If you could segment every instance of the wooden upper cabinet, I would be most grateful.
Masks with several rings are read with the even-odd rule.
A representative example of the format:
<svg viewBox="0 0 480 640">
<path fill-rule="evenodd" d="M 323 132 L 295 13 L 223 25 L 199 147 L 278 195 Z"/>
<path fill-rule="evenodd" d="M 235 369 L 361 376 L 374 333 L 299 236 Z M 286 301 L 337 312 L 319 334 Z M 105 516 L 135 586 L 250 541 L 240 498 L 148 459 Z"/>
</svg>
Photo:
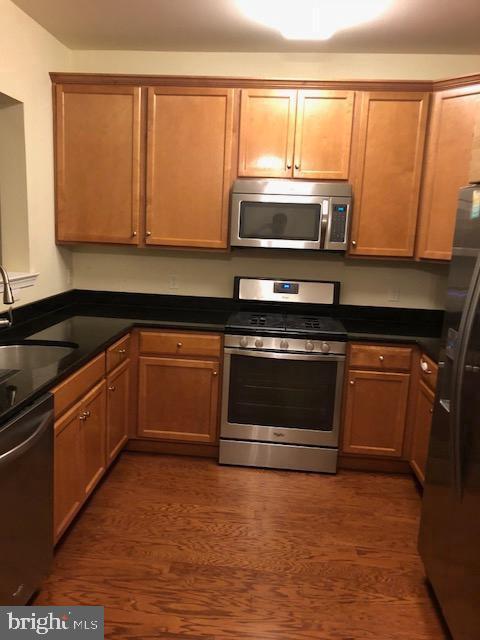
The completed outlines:
<svg viewBox="0 0 480 640">
<path fill-rule="evenodd" d="M 349 176 L 350 155 L 352 135 L 354 96 L 354 91 L 298 90 L 293 177 L 321 180 L 346 180 Z"/>
<path fill-rule="evenodd" d="M 451 256 L 457 208 L 458 190 L 468 184 L 476 118 L 480 111 L 480 84 L 467 87 L 438 92 L 434 96 L 431 125 L 428 143 L 425 174 L 422 195 L 417 256 L 426 259 L 449 260 Z"/>
<path fill-rule="evenodd" d="M 227 248 L 229 193 L 231 184 L 234 90 L 219 88 L 156 87 L 148 90 L 147 214 L 146 229 L 146 244 L 151 245 L 215 248 Z"/>
<path fill-rule="evenodd" d="M 238 176 L 287 178 L 292 176 L 295 129 L 296 100 L 297 90 L 242 89 L 241 93 Z"/>
<path fill-rule="evenodd" d="M 350 248 L 350 255 L 405 257 L 413 257 L 414 251 L 418 206 L 429 98 L 429 94 L 408 92 L 367 92 L 362 95 L 354 183 L 354 207 Z"/>
<path fill-rule="evenodd" d="M 82 242 L 128 244 L 137 244 L 138 240 L 140 204 L 140 190 L 141 91 L 139 87 L 115 85 L 55 85 L 56 192 L 56 242 Z"/>
</svg>

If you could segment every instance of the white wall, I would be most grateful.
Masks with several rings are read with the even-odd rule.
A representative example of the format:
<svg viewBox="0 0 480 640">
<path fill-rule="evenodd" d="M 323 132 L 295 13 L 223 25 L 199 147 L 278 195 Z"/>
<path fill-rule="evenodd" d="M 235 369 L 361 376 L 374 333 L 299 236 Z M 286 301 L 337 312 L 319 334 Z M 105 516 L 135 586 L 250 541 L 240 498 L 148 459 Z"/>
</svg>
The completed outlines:
<svg viewBox="0 0 480 640">
<path fill-rule="evenodd" d="M 74 250 L 73 260 L 74 284 L 76 288 L 151 293 L 228 297 L 232 295 L 233 279 L 235 275 L 293 278 L 339 280 L 342 284 L 341 303 L 346 304 L 422 308 L 443 308 L 447 270 L 445 265 L 419 265 L 394 261 L 381 261 L 345 259 L 341 256 L 294 252 L 235 250 L 230 254 L 220 253 L 214 255 L 200 251 L 190 252 L 165 250 L 151 248 L 140 250 L 128 247 L 124 248 L 105 247 L 101 248 L 83 247 Z"/>
<path fill-rule="evenodd" d="M 233 275 L 338 279 L 342 281 L 342 302 L 348 304 L 432 308 L 443 308 L 447 269 L 444 265 L 421 265 L 396 261 L 346 260 L 338 256 L 269 252 L 246 252 L 236 251 L 229 255 L 171 251 L 152 249 L 145 251 L 116 248 L 79 248 L 73 250 L 74 285 L 79 288 L 211 296 L 231 296 Z M 341 54 L 200 53 L 181 52 L 73 51 L 73 70 L 80 72 L 199 75 L 304 79 L 437 79 L 480 71 L 480 56 Z M 171 288 L 173 275 L 177 288 Z"/>
<path fill-rule="evenodd" d="M 328 80 L 335 79 L 437 79 L 480 72 L 480 55 L 386 54 L 323 54 L 281 53 L 197 52 L 97 51 L 73 51 L 74 70 L 78 72 L 196 75 L 220 75 L 240 77 L 259 77 L 263 78 Z"/>
<path fill-rule="evenodd" d="M 51 295 L 69 288 L 69 269 L 72 254 L 67 250 L 59 250 L 55 247 L 54 236 L 53 143 L 51 85 L 48 72 L 57 69 L 70 70 L 70 51 L 47 32 L 9 0 L 0 0 L 0 92 L 23 103 L 25 135 L 26 172 L 30 262 L 30 270 L 41 272 L 36 287 L 20 290 L 21 304 Z"/>
</svg>

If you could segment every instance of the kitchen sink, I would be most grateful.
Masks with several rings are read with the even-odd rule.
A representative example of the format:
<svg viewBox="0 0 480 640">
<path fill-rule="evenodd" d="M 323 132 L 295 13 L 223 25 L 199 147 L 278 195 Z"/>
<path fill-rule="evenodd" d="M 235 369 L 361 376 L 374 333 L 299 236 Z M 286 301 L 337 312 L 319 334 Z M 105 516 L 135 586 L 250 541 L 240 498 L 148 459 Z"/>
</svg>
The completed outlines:
<svg viewBox="0 0 480 640">
<path fill-rule="evenodd" d="M 0 345 L 0 370 L 31 370 L 38 369 L 55 364 L 75 351 L 75 347 L 62 345 L 28 344 L 24 344 L 4 345 Z"/>
</svg>

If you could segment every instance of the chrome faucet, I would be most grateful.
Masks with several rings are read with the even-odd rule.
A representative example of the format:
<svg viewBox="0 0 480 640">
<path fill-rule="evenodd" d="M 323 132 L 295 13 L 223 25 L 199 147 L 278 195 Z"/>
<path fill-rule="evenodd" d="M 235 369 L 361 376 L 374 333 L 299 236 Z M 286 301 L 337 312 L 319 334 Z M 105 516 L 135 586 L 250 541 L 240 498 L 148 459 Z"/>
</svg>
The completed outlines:
<svg viewBox="0 0 480 640">
<path fill-rule="evenodd" d="M 13 322 L 12 308 L 11 306 L 14 302 L 13 294 L 10 282 L 8 275 L 6 271 L 2 265 L 0 265 L 0 275 L 2 279 L 3 283 L 3 304 L 10 305 L 8 312 L 8 318 L 0 318 L 0 328 L 7 328 L 12 326 Z"/>
</svg>

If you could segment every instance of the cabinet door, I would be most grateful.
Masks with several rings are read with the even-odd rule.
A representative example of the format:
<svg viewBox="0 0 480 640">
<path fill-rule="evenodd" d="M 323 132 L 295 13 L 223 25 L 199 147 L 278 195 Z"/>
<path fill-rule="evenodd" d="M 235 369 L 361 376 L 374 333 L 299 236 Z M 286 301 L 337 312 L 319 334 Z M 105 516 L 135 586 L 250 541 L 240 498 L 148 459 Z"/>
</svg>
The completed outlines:
<svg viewBox="0 0 480 640">
<path fill-rule="evenodd" d="M 281 90 L 253 89 L 241 91 L 241 106 L 240 119 L 238 175 L 254 177 L 278 177 L 285 178 L 292 177 L 292 172 L 294 145 L 297 90 Z"/>
<path fill-rule="evenodd" d="M 103 381 L 86 395 L 82 403 L 81 426 L 80 430 L 83 467 L 82 490 L 84 498 L 90 494 L 106 470 L 106 453 L 105 449 L 106 439 L 106 399 L 105 382 Z"/>
<path fill-rule="evenodd" d="M 293 175 L 298 178 L 341 180 L 349 177 L 350 152 L 351 146 L 354 98 L 354 91 L 343 91 L 299 90 L 298 94 L 295 139 L 294 170 Z"/>
<path fill-rule="evenodd" d="M 56 236 L 58 242 L 86 242 L 128 244 L 138 244 L 140 189 L 141 92 L 140 87 L 95 85 L 56 85 L 55 124 L 56 148 Z"/>
<path fill-rule="evenodd" d="M 215 361 L 149 357 L 139 357 L 139 436 L 195 443 L 211 443 L 216 442 L 218 415 L 219 363 Z"/>
<path fill-rule="evenodd" d="M 108 376 L 107 381 L 107 464 L 113 461 L 128 439 L 129 412 L 130 402 L 130 360 L 126 360 Z"/>
<path fill-rule="evenodd" d="M 350 371 L 347 379 L 345 420 L 343 442 L 343 453 L 373 456 L 401 457 L 403 448 L 410 375 L 405 373 L 390 373 L 371 371 Z"/>
<path fill-rule="evenodd" d="M 417 254 L 419 258 L 450 260 L 456 217 L 458 193 L 460 187 L 465 186 L 468 182 L 476 118 L 480 110 L 480 85 L 440 92 L 434 95 L 433 107 L 422 196 Z"/>
<path fill-rule="evenodd" d="M 425 479 L 425 471 L 428 454 L 434 399 L 434 393 L 428 388 L 424 382 L 420 381 L 417 394 L 415 412 L 413 435 L 411 458 L 410 463 L 419 481 L 423 484 Z"/>
<path fill-rule="evenodd" d="M 354 207 L 350 251 L 351 255 L 405 257 L 413 257 L 418 207 L 420 181 L 422 168 L 429 95 L 421 93 L 372 92 L 363 94 L 359 127 L 359 140 L 354 183 Z"/>
<path fill-rule="evenodd" d="M 82 467 L 80 443 L 80 423 L 81 405 L 79 404 L 74 407 L 55 423 L 54 456 L 54 536 L 56 542 L 79 510 L 83 499 L 82 486 L 82 476 L 81 471 Z"/>
<path fill-rule="evenodd" d="M 229 194 L 231 183 L 234 91 L 230 89 L 210 88 L 169 88 L 158 87 L 149 89 L 148 124 L 147 195 L 147 244 L 159 245 L 212 248 L 227 248 Z"/>
</svg>

